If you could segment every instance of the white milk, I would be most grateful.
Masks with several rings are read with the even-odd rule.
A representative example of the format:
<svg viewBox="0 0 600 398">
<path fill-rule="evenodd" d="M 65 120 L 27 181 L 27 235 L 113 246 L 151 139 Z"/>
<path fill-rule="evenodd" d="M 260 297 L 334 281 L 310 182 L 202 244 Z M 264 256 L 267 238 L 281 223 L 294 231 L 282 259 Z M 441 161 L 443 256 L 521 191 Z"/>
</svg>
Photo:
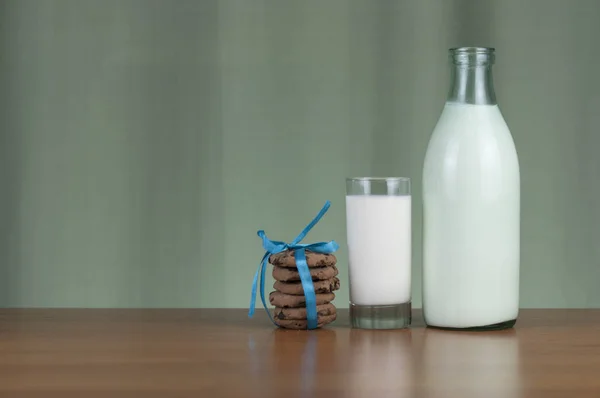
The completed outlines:
<svg viewBox="0 0 600 398">
<path fill-rule="evenodd" d="M 387 305 L 408 303 L 411 299 L 411 196 L 363 195 L 348 195 L 346 199 L 347 223 L 347 236 L 349 256 L 350 300 L 354 305 Z"/>
<path fill-rule="evenodd" d="M 431 138 L 425 160 L 423 175 L 423 198 L 424 202 L 423 303 L 424 315 L 428 325 L 459 328 L 483 326 L 517 319 L 519 303 L 519 245 L 520 191 L 519 166 L 513 139 L 497 105 L 476 105 L 447 103 Z"/>
</svg>

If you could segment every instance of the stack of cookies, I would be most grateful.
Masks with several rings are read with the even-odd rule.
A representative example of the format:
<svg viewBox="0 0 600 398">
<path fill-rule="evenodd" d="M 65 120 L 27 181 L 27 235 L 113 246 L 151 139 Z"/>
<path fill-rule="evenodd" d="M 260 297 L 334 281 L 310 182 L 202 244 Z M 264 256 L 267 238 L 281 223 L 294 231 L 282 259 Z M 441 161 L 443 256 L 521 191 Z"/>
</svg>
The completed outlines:
<svg viewBox="0 0 600 398">
<path fill-rule="evenodd" d="M 269 299 L 271 304 L 275 306 L 274 313 L 275 323 L 280 327 L 290 329 L 307 329 L 307 319 L 306 302 L 299 272 L 296 266 L 294 251 L 288 250 L 270 256 L 269 261 L 273 266 L 273 275 L 275 282 L 273 286 L 276 291 L 270 293 Z M 337 277 L 338 273 L 336 266 L 337 258 L 332 254 L 325 254 L 306 251 L 306 260 L 312 279 L 316 298 L 318 321 L 319 328 L 336 320 L 336 307 L 331 303 L 335 297 L 334 291 L 339 290 L 340 282 Z"/>
</svg>

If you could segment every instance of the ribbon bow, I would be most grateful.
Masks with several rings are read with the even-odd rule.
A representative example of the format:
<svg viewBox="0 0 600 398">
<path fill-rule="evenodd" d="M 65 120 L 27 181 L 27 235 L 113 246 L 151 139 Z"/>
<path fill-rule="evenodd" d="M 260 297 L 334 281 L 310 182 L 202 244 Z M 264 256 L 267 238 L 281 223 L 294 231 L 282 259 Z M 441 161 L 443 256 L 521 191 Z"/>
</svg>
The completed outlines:
<svg viewBox="0 0 600 398">
<path fill-rule="evenodd" d="M 256 233 L 263 240 L 263 247 L 266 251 L 256 272 L 253 280 L 250 305 L 248 316 L 252 317 L 254 313 L 257 287 L 259 274 L 260 274 L 260 294 L 263 305 L 271 321 L 275 323 L 269 311 L 266 303 L 264 294 L 265 276 L 265 269 L 270 255 L 282 252 L 286 250 L 294 250 L 296 264 L 300 277 L 306 300 L 307 319 L 308 329 L 313 329 L 317 328 L 317 319 L 316 298 L 311 275 L 306 262 L 306 250 L 318 253 L 333 253 L 340 247 L 335 241 L 304 244 L 299 243 L 320 220 L 330 207 L 331 203 L 327 200 L 325 204 L 317 215 L 302 231 L 291 243 L 287 243 L 268 239 L 264 231 L 260 230 Z"/>
</svg>

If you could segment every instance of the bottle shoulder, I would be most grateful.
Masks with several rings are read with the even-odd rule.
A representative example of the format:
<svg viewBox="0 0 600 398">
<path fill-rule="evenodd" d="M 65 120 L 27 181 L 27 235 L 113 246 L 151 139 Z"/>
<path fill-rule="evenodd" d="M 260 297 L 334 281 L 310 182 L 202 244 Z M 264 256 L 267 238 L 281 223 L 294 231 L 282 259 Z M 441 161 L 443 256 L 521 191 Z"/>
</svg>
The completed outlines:
<svg viewBox="0 0 600 398">
<path fill-rule="evenodd" d="M 487 181 L 492 184 L 509 185 L 519 184 L 519 164 L 515 145 L 510 131 L 497 106 L 483 105 L 451 105 L 447 104 L 433 132 L 426 152 L 423 170 L 424 185 L 434 184 L 439 187 L 451 184 L 468 184 L 472 186 L 473 181 Z"/>
<path fill-rule="evenodd" d="M 439 148 L 456 149 L 456 147 L 472 148 L 474 150 L 491 145 L 506 147 L 507 150 L 514 149 L 514 142 L 510 130 L 497 105 L 492 105 L 446 104 L 430 138 L 428 152 Z"/>
</svg>

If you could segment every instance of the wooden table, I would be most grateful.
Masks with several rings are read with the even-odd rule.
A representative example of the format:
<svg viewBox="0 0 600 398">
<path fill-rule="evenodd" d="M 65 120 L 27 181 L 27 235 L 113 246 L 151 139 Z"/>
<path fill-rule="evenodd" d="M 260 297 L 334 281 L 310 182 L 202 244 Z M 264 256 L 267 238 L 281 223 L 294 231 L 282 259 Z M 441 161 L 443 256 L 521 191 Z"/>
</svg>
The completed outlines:
<svg viewBox="0 0 600 398">
<path fill-rule="evenodd" d="M 515 329 L 498 332 L 450 332 L 424 328 L 417 311 L 413 328 L 399 331 L 372 331 L 349 329 L 346 311 L 340 310 L 340 319 L 330 327 L 312 332 L 280 330 L 273 328 L 261 311 L 254 319 L 248 319 L 244 310 L 30 310 L 2 309 L 0 313 L 0 398 L 37 397 L 85 398 L 104 397 L 192 397 L 196 398 L 235 397 L 349 397 L 538 398 L 600 398 L 600 310 L 522 310 Z"/>
</svg>

